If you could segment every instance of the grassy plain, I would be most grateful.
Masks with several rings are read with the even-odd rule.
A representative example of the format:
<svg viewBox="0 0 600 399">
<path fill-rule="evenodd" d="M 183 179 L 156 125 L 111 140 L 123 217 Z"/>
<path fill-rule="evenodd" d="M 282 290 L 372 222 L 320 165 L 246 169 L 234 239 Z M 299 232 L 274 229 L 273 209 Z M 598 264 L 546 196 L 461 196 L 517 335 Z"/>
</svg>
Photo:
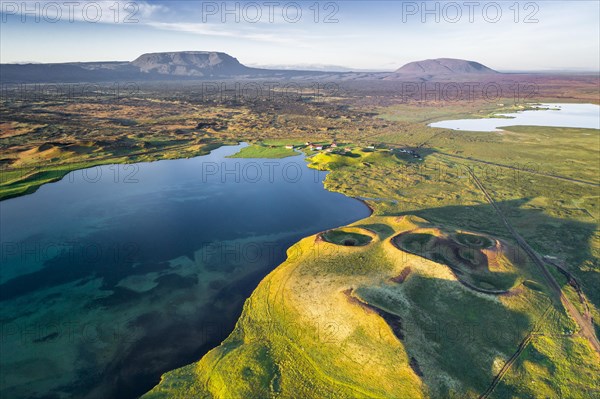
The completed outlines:
<svg viewBox="0 0 600 399">
<path fill-rule="evenodd" d="M 297 155 L 299 154 L 292 149 L 288 149 L 284 147 L 271 145 L 270 146 L 258 143 L 244 148 L 234 155 L 230 156 L 230 158 L 271 158 L 278 159 Z"/>
<path fill-rule="evenodd" d="M 309 167 L 328 171 L 325 188 L 365 200 L 375 214 L 333 235 L 308 237 L 288 250 L 288 260 L 264 279 L 246 303 L 243 314 L 229 338 L 196 363 L 168 373 L 146 397 L 255 398 L 365 398 L 540 397 L 600 397 L 598 356 L 579 332 L 579 327 L 564 309 L 472 177 L 476 176 L 508 221 L 538 254 L 549 257 L 572 275 L 576 284 L 548 265 L 567 297 L 583 314 L 587 308 L 600 334 L 600 259 L 598 151 L 600 147 L 599 130 L 511 126 L 500 132 L 482 133 L 429 128 L 427 123 L 447 119 L 490 117 L 495 113 L 523 109 L 531 102 L 598 102 L 598 79 L 585 78 L 536 80 L 540 92 L 525 99 L 501 98 L 492 102 L 477 98 L 467 101 L 408 101 L 382 90 L 390 85 L 350 83 L 343 90 L 291 101 L 230 101 L 199 99 L 192 89 L 168 93 L 156 87 L 117 103 L 90 99 L 63 102 L 47 98 L 36 101 L 3 101 L 0 129 L 1 199 L 26 193 L 73 170 L 99 163 L 133 162 L 198 155 L 223 144 L 245 141 L 254 143 L 240 154 L 245 157 L 277 157 L 289 154 L 284 145 L 308 142 L 343 143 L 351 152 L 306 152 Z M 453 258 L 433 257 L 432 242 L 451 239 L 458 248 L 473 243 L 461 235 L 471 233 L 502 245 L 501 261 L 489 262 L 488 276 L 455 261 L 474 260 L 464 248 Z M 342 245 L 349 232 L 372 238 L 361 246 Z M 478 285 L 484 279 L 506 293 L 484 293 L 463 283 Z M 402 233 L 413 235 L 405 250 L 393 244 L 392 238 Z M 472 253 L 491 255 L 481 247 Z M 400 149 L 414 151 L 418 158 Z"/>
</svg>

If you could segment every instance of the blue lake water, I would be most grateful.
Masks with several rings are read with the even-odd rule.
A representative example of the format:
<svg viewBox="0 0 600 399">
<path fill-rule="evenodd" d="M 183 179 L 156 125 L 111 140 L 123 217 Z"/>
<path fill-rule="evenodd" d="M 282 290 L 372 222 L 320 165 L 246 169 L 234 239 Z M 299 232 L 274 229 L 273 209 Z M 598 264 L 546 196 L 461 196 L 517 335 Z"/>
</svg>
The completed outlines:
<svg viewBox="0 0 600 399">
<path fill-rule="evenodd" d="M 541 104 L 538 110 L 529 110 L 520 112 L 504 114 L 498 114 L 501 118 L 465 119 L 443 121 L 432 123 L 428 126 L 439 128 L 444 128 L 456 130 L 490 132 L 497 131 L 506 126 L 540 126 L 581 128 L 600 129 L 600 106 L 593 104 Z"/>
<path fill-rule="evenodd" d="M 361 202 L 323 189 L 325 173 L 308 169 L 302 156 L 273 160 L 226 158 L 244 145 L 222 147 L 203 157 L 126 165 L 110 165 L 72 172 L 59 182 L 42 186 L 36 193 L 0 202 L 1 263 L 0 286 L 2 349 L 0 353 L 0 397 L 57 397 L 122 398 L 135 397 L 151 388 L 163 372 L 194 361 L 229 335 L 241 311 L 243 303 L 261 279 L 286 258 L 285 250 L 302 237 L 368 217 L 370 210 Z"/>
</svg>

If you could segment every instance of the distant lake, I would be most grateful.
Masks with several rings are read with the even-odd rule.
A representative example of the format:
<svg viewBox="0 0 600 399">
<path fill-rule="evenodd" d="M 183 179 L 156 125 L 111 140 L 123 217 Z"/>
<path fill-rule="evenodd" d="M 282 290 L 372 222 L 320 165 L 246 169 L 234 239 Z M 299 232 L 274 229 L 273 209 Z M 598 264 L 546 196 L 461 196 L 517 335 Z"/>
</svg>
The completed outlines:
<svg viewBox="0 0 600 399">
<path fill-rule="evenodd" d="M 539 108 L 548 108 L 550 109 L 530 110 L 515 113 L 497 114 L 505 118 L 464 119 L 443 121 L 432 123 L 428 126 L 439 128 L 444 128 L 456 130 L 475 131 L 490 132 L 497 131 L 503 127 L 520 125 L 525 126 L 538 126 L 561 127 L 583 128 L 600 129 L 600 106 L 592 104 L 566 104 L 541 104 Z"/>
<path fill-rule="evenodd" d="M 371 213 L 363 202 L 324 190 L 323 183 L 326 173 L 308 169 L 302 155 L 279 160 L 226 158 L 245 145 L 221 147 L 205 157 L 128 165 L 110 165 L 72 172 L 59 182 L 42 186 L 36 193 L 0 202 L 1 263 L 0 272 L 0 295 L 2 339 L 0 357 L 0 397 L 12 398 L 23 397 L 134 398 L 152 388 L 162 373 L 197 360 L 231 333 L 245 301 L 261 279 L 285 259 L 287 247 L 306 236 L 367 217 Z"/>
</svg>

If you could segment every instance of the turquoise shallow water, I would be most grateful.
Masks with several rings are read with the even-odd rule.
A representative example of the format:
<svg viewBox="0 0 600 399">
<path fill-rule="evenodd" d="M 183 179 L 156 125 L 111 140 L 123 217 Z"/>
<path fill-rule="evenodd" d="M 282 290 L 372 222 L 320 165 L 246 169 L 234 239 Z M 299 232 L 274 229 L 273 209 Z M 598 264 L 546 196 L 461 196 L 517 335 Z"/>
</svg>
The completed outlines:
<svg viewBox="0 0 600 399">
<path fill-rule="evenodd" d="M 34 194 L 0 202 L 1 261 L 0 282 L 2 349 L 0 356 L 0 397 L 135 397 L 154 386 L 162 372 L 194 361 L 228 335 L 240 313 L 243 302 L 266 274 L 285 259 L 285 250 L 301 238 L 319 231 L 353 222 L 369 215 L 369 209 L 361 202 L 323 189 L 324 173 L 308 169 L 302 156 L 279 160 L 235 159 L 225 157 L 240 150 L 242 145 L 219 148 L 209 155 L 196 158 L 129 165 L 109 165 L 71 173 L 59 182 L 43 186 Z"/>
</svg>

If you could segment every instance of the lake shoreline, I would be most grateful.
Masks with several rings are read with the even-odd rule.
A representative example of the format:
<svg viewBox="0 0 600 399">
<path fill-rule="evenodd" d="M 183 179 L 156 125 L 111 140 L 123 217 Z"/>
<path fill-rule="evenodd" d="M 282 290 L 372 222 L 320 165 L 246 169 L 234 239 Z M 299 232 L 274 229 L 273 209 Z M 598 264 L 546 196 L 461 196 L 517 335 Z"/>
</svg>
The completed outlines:
<svg viewBox="0 0 600 399">
<path fill-rule="evenodd" d="M 537 103 L 529 104 L 525 109 L 510 113 L 498 113 L 490 117 L 464 119 L 446 120 L 430 123 L 429 127 L 440 129 L 450 129 L 455 131 L 496 133 L 506 130 L 505 128 L 516 126 L 555 127 L 568 128 L 591 129 L 600 130 L 600 124 L 597 117 L 600 112 L 600 106 L 589 103 Z"/>
<path fill-rule="evenodd" d="M 100 362 L 93 370 L 104 370 L 95 381 L 83 380 L 75 384 L 71 372 L 86 372 L 88 366 L 82 370 L 76 353 L 65 347 L 61 366 L 65 371 L 60 379 L 43 377 L 46 373 L 41 370 L 30 375 L 44 382 L 26 385 L 13 381 L 10 373 L 7 387 L 26 396 L 54 392 L 67 392 L 80 397 L 113 396 L 112 388 L 132 398 L 152 388 L 164 373 L 203 356 L 231 333 L 245 302 L 263 278 L 285 261 L 287 250 L 304 237 L 361 220 L 373 214 L 373 208 L 365 201 L 328 190 L 323 183 L 327 172 L 301 173 L 301 181 L 288 181 L 279 167 L 275 182 L 268 183 L 266 176 L 259 184 L 234 184 L 234 178 L 221 183 L 221 173 L 212 174 L 215 187 L 201 180 L 201 167 L 208 164 L 217 165 L 230 172 L 234 164 L 241 169 L 248 164 L 257 165 L 257 159 L 241 160 L 224 158 L 228 151 L 221 146 L 202 159 L 144 162 L 139 175 L 139 184 L 115 186 L 108 165 L 104 166 L 105 179 L 93 184 L 77 173 L 48 185 L 46 190 L 1 203 L 3 210 L 3 228 L 12 233 L 2 238 L 17 243 L 34 233 L 40 237 L 35 240 L 63 242 L 54 219 L 62 215 L 65 238 L 100 244 L 101 248 L 109 248 L 113 242 L 123 242 L 120 237 L 134 243 L 141 259 L 120 259 L 113 272 L 109 253 L 99 261 L 105 270 L 96 270 L 95 262 L 82 269 L 76 258 L 63 263 L 58 253 L 38 261 L 28 271 L 19 266 L 19 258 L 8 258 L 5 278 L 2 284 L 7 313 L 20 323 L 27 324 L 56 311 L 56 318 L 63 312 L 81 323 L 101 325 L 104 331 L 112 328 L 104 320 L 112 317 L 115 334 L 128 330 L 128 340 L 118 352 L 110 353 L 120 342 L 110 341 L 105 357 L 112 360 L 108 369 Z M 276 245 L 276 256 L 257 263 L 242 260 L 239 266 L 210 260 L 211 252 L 198 244 L 214 240 L 253 245 Z M 184 295 L 185 310 L 207 306 L 217 307 L 210 313 L 223 316 L 221 335 L 206 337 L 210 332 L 196 329 L 212 320 L 204 318 L 204 311 L 191 313 L 185 317 L 163 314 L 163 301 L 179 302 Z M 36 311 L 16 306 L 22 298 L 43 297 L 54 291 L 60 292 L 60 300 Z M 29 351 L 3 354 L 3 368 L 19 361 L 25 364 L 42 359 L 47 355 Z M 162 245 L 158 246 L 146 237 L 155 235 L 154 230 L 143 228 L 145 222 L 156 218 L 163 223 Z M 88 221 L 98 232 L 78 229 L 81 223 L 76 216 L 92 205 L 103 219 L 96 222 L 93 213 L 86 212 Z M 311 171 L 302 153 L 289 161 L 296 170 Z M 230 313 L 232 328 L 226 328 L 228 317 L 220 306 L 236 307 L 239 299 L 239 309 Z M 142 213 L 139 219 L 126 220 L 138 209 L 151 209 L 153 213 Z M 31 224 L 17 226 L 23 212 L 30 215 Z M 228 213 L 230 221 L 220 228 L 216 220 Z M 229 187 L 236 196 L 222 196 L 220 187 Z M 63 347 L 57 334 L 50 342 L 57 349 Z M 115 311 L 129 314 L 126 320 L 114 319 Z M 94 354 L 100 341 L 93 341 L 87 350 Z M 161 369 L 156 375 L 144 364 L 154 364 Z M 239 206 L 239 201 L 249 199 L 249 210 Z M 236 234 L 227 234 L 228 228 L 233 222 Z M 81 306 L 95 310 L 80 315 Z M 212 212 L 199 211 L 205 203 Z M 315 214 L 317 218 L 307 218 L 306 214 Z M 208 251 L 209 259 L 199 254 Z M 79 294 L 81 301 L 72 302 Z M 110 232 L 120 228 L 118 235 Z M 226 210 L 237 203 L 236 209 Z"/>
</svg>

